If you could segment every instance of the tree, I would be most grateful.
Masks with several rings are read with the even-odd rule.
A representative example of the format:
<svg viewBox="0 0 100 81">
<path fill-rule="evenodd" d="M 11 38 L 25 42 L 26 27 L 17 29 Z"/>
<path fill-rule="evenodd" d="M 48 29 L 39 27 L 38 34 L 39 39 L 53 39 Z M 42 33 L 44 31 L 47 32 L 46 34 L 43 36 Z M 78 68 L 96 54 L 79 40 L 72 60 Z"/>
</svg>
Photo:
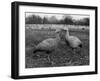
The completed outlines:
<svg viewBox="0 0 100 81">
<path fill-rule="evenodd" d="M 64 21 L 65 24 L 69 24 L 72 25 L 73 24 L 73 20 L 71 16 L 70 15 L 66 15 L 68 16 L 65 16 Z"/>
<path fill-rule="evenodd" d="M 42 21 L 42 24 L 48 24 L 49 22 L 47 18 L 48 17 L 44 17 Z"/>
<path fill-rule="evenodd" d="M 84 18 L 83 21 L 84 21 L 84 25 L 88 25 L 89 27 L 89 22 L 90 22 L 89 18 Z"/>
<path fill-rule="evenodd" d="M 42 24 L 42 18 L 39 16 L 33 15 L 26 18 L 26 24 Z"/>
</svg>

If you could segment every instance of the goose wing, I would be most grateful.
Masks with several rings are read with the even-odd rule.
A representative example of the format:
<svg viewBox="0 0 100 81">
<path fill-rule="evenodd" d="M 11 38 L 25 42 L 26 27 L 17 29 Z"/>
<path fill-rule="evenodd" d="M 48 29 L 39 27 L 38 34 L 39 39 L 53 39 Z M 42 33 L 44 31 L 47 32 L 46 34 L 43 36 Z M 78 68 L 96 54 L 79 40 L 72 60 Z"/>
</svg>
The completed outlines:
<svg viewBox="0 0 100 81">
<path fill-rule="evenodd" d="M 76 47 L 81 43 L 80 39 L 74 36 L 70 36 L 68 40 L 68 42 L 69 42 L 71 47 Z"/>
<path fill-rule="evenodd" d="M 37 46 L 38 49 L 44 49 L 42 50 L 46 49 L 44 50 L 48 49 L 46 50 L 51 50 L 55 48 L 56 44 L 55 46 L 56 42 L 55 39 L 51 38 L 47 39 L 39 43 Z"/>
</svg>

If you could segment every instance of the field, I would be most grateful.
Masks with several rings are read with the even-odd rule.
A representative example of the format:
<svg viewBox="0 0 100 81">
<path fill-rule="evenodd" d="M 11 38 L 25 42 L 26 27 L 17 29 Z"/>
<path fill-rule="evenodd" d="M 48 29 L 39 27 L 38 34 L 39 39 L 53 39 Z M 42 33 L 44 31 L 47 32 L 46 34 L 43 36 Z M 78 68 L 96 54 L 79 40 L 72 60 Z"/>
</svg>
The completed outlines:
<svg viewBox="0 0 100 81">
<path fill-rule="evenodd" d="M 33 29 L 37 27 L 31 28 L 33 27 L 28 27 L 28 24 L 26 28 L 25 26 L 25 66 L 26 68 L 47 67 L 51 67 L 66 66 L 76 66 L 89 65 L 89 29 L 85 28 L 87 29 L 78 28 L 76 27 L 72 27 L 69 32 L 70 32 L 70 36 L 71 35 L 77 36 L 83 43 L 83 46 L 80 52 L 77 49 L 75 52 L 70 49 L 70 47 L 69 47 L 64 43 L 63 42 L 59 44 L 57 49 L 55 50 L 57 51 L 55 51 L 50 54 L 50 58 L 51 60 L 54 64 L 49 63 L 47 56 L 48 55 L 42 52 L 40 52 L 36 53 L 36 55 L 39 55 L 40 57 L 35 56 L 34 52 L 33 54 L 34 47 L 39 43 L 44 40 L 48 38 L 55 38 L 55 30 L 53 29 Z M 63 28 L 63 25 L 59 25 L 62 26 Z M 53 24 L 52 26 L 54 26 Z"/>
</svg>

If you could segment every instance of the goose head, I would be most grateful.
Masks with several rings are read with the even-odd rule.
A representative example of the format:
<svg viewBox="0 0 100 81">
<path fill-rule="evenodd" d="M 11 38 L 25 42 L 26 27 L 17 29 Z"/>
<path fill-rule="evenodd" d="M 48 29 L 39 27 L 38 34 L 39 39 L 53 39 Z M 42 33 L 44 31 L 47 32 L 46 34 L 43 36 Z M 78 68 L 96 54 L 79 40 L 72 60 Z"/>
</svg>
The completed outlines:
<svg viewBox="0 0 100 81">
<path fill-rule="evenodd" d="M 66 30 L 62 28 L 56 30 L 57 36 L 58 34 L 60 38 L 63 42 L 65 40 Z"/>
</svg>

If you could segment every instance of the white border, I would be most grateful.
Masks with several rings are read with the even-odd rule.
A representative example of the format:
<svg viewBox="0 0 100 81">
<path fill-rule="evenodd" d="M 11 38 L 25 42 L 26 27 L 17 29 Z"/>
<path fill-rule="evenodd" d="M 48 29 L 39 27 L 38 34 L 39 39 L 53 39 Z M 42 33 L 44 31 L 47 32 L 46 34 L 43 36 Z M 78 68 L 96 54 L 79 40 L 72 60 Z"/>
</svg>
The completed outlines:
<svg viewBox="0 0 100 81">
<path fill-rule="evenodd" d="M 45 7 L 33 6 L 19 6 L 19 74 L 20 76 L 29 75 L 33 75 L 48 74 L 67 73 L 82 72 L 95 71 L 95 11 L 93 10 L 80 9 L 60 8 Z M 63 67 L 58 67 L 42 68 L 33 68 L 25 69 L 25 12 L 37 12 L 52 13 L 59 13 L 70 14 L 68 13 L 73 14 L 78 14 L 76 13 L 81 14 L 90 15 L 90 65 L 88 66 L 71 66 L 67 67 L 69 66 L 65 67 L 67 66 Z"/>
</svg>

